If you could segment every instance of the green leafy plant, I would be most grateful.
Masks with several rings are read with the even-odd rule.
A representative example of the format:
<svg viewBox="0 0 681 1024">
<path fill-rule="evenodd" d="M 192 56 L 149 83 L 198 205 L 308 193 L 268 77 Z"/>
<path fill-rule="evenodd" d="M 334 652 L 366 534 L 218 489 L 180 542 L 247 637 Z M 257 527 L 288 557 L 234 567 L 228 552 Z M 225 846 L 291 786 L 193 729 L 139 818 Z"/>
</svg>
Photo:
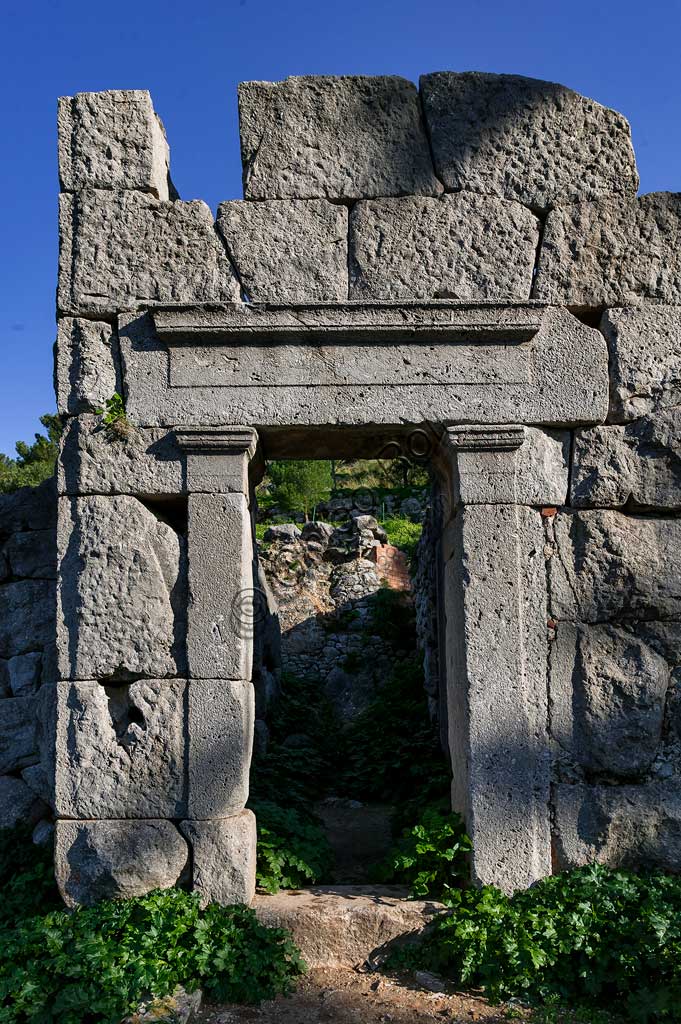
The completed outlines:
<svg viewBox="0 0 681 1024">
<path fill-rule="evenodd" d="M 331 465 L 329 461 L 321 460 L 275 460 L 268 464 L 268 474 L 273 485 L 270 492 L 274 503 L 289 511 L 302 511 L 307 519 L 316 504 L 329 497 L 332 489 Z"/>
<path fill-rule="evenodd" d="M 251 806 L 256 813 L 258 833 L 257 860 L 257 884 L 268 892 L 275 893 L 282 889 L 290 889 L 313 884 L 328 875 L 333 865 L 333 854 L 324 831 L 314 818 L 292 808 L 283 808 L 269 801 L 252 801 Z"/>
<path fill-rule="evenodd" d="M 20 441 L 15 444 L 17 458 L 12 458 L 0 452 L 0 493 L 9 493 L 25 486 L 37 486 L 54 475 L 59 442 L 63 428 L 60 416 L 47 414 L 40 417 L 40 422 L 47 431 L 47 436 L 36 432 L 33 444 Z"/>
<path fill-rule="evenodd" d="M 389 543 L 405 552 L 410 563 L 413 563 L 416 554 L 416 550 L 423 528 L 421 523 L 415 523 L 405 517 L 392 517 L 384 520 L 382 524 L 388 536 Z"/>
<path fill-rule="evenodd" d="M 287 932 L 262 926 L 249 908 L 211 905 L 202 911 L 197 895 L 171 889 L 124 901 L 108 901 L 69 913 L 59 911 L 26 920 L 0 932 L 0 1023 L 5 1024 L 84 1024 L 116 1024 L 145 998 L 169 996 L 178 984 L 191 991 L 200 986 L 213 1001 L 255 1002 L 289 992 L 305 967 Z"/>
<path fill-rule="evenodd" d="M 50 844 L 36 846 L 31 839 L 32 829 L 22 825 L 13 829 L 0 829 L 0 889 L 2 896 L 0 903 L 0 929 L 11 926 L 14 922 L 23 918 L 45 913 L 46 909 L 62 907 L 62 903 L 54 880 L 52 848 Z"/>
<path fill-rule="evenodd" d="M 427 898 L 448 901 L 453 890 L 461 888 L 469 876 L 467 857 L 472 848 L 472 843 L 465 831 L 464 823 L 458 814 L 443 812 L 437 805 L 425 809 L 417 825 L 404 830 L 401 838 L 380 872 L 382 881 L 408 885 L 411 897 L 421 899 Z"/>
<path fill-rule="evenodd" d="M 419 947 L 400 953 L 394 961 L 446 973 L 458 987 L 483 987 L 486 995 L 494 1001 L 515 997 L 535 1003 L 612 1010 L 642 1024 L 681 1020 L 681 878 L 659 873 L 636 874 L 593 865 L 542 880 L 531 888 L 508 896 L 493 887 L 450 891 L 451 912 L 435 921 L 429 934 Z"/>
</svg>

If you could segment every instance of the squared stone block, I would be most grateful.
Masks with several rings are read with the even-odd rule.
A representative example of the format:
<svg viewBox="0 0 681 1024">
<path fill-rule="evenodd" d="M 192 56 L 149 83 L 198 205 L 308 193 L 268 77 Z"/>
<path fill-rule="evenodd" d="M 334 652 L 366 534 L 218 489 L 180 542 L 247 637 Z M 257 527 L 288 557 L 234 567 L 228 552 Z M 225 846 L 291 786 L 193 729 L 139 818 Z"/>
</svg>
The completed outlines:
<svg viewBox="0 0 681 1024">
<path fill-rule="evenodd" d="M 154 889 L 169 889 L 179 881 L 186 867 L 189 853 L 188 844 L 172 822 L 163 820 L 115 821 L 57 821 L 55 839 L 55 876 L 61 894 L 67 906 L 91 905 L 103 899 L 128 899 L 144 895 Z"/>
<path fill-rule="evenodd" d="M 11 576 L 26 579 L 32 579 L 55 580 L 57 574 L 55 540 L 55 532 L 53 528 L 44 530 L 34 530 L 18 532 L 11 535 L 5 546 L 4 553 L 8 560 Z"/>
<path fill-rule="evenodd" d="M 188 780 L 188 814 L 194 819 L 225 818 L 242 811 L 248 799 L 250 766 L 252 750 L 255 711 L 254 688 L 249 681 L 209 680 L 191 679 L 187 690 Z"/>
<path fill-rule="evenodd" d="M 513 451 L 493 450 L 462 450 L 456 452 L 452 495 L 454 503 L 492 505 L 502 504 L 539 505 L 565 505 L 568 489 L 571 436 L 568 431 L 548 431 L 524 426 L 522 444 Z M 453 428 L 457 430 L 468 429 L 474 434 L 474 428 Z"/>
<path fill-rule="evenodd" d="M 474 72 L 437 72 L 420 77 L 421 95 L 437 173 L 449 191 L 465 190 L 515 200 L 541 212 L 557 205 L 609 195 L 636 196 L 638 177 L 629 124 L 622 115 L 559 84 L 524 77 Z"/>
<path fill-rule="evenodd" d="M 169 149 L 162 123 L 154 111 L 150 94 L 145 90 L 111 90 L 111 91 L 79 93 L 72 97 L 61 97 L 58 103 L 59 175 L 62 190 L 71 192 L 86 188 L 139 190 L 151 192 L 161 200 L 169 200 Z"/>
<path fill-rule="evenodd" d="M 348 270 L 347 259 L 348 213 L 345 207 L 322 200 L 276 200 L 253 203 L 242 201 L 225 202 L 219 205 L 216 226 L 223 238 L 244 290 L 252 302 L 300 303 L 309 302 L 343 302 L 348 298 Z"/>
<path fill-rule="evenodd" d="M 73 195 L 60 195 L 60 240 L 58 306 L 60 313 L 91 316 L 113 315 L 122 310 L 136 310 L 155 304 L 205 302 L 240 302 L 240 292 L 237 279 L 215 230 L 211 212 L 204 202 L 161 202 L 151 195 L 139 192 L 88 190 Z"/>
<path fill-rule="evenodd" d="M 36 697 L 32 696 L 17 696 L 0 699 L 0 775 L 15 772 L 25 767 L 36 763 L 39 759 L 38 746 Z"/>
<path fill-rule="evenodd" d="M 241 494 L 190 494 L 188 502 L 188 571 L 187 654 L 190 676 L 194 679 L 250 679 L 252 670 L 253 621 L 252 526 L 246 497 Z"/>
<path fill-rule="evenodd" d="M 409 196 L 395 199 L 382 199 L 356 203 L 350 215 L 350 298 L 388 301 L 448 298 L 464 300 L 527 300 L 530 296 L 540 226 L 537 218 L 520 204 L 462 192 L 435 199 Z"/>
<path fill-rule="evenodd" d="M 55 617 L 55 581 L 42 579 L 28 579 L 3 584 L 0 588 L 0 658 L 10 658 L 21 654 L 53 648 L 54 643 Z"/>
<path fill-rule="evenodd" d="M 138 500 L 127 496 L 110 497 L 59 498 L 58 554 L 59 560 L 57 641 L 59 673 L 61 679 L 97 679 L 126 682 L 142 674 L 154 678 L 184 674 L 184 539 Z"/>
<path fill-rule="evenodd" d="M 58 817 L 82 819 L 117 818 L 179 818 L 186 814 L 185 680 L 140 680 L 129 685 L 105 686 L 96 682 L 59 683 L 41 689 L 43 759 L 53 780 L 55 810 Z"/>
<path fill-rule="evenodd" d="M 601 320 L 600 329 L 607 339 L 610 354 L 611 398 L 609 421 L 620 422 L 633 420 L 642 415 L 655 413 L 681 405 L 681 310 L 677 306 L 655 305 L 648 304 L 642 307 L 617 308 L 606 310 Z"/>
<path fill-rule="evenodd" d="M 63 318 L 59 320 L 55 357 L 55 386 L 58 412 L 62 415 L 75 415 L 104 408 L 106 401 L 116 393 L 122 392 L 118 354 L 118 344 L 115 328 L 108 323 L 72 318 Z"/>
<path fill-rule="evenodd" d="M 250 810 L 244 810 L 240 814 L 214 821 L 183 821 L 179 827 L 192 846 L 193 874 L 193 890 L 199 894 L 203 907 L 212 902 L 225 906 L 251 903 L 255 895 L 256 853 L 256 818 Z"/>
<path fill-rule="evenodd" d="M 279 82 L 243 82 L 238 88 L 241 149 L 245 198 L 257 200 L 303 198 L 356 199 L 365 197 L 399 195 L 438 195 L 443 187 L 434 174 L 428 141 L 423 127 L 418 92 L 412 83 L 396 76 L 298 76 Z"/>
</svg>

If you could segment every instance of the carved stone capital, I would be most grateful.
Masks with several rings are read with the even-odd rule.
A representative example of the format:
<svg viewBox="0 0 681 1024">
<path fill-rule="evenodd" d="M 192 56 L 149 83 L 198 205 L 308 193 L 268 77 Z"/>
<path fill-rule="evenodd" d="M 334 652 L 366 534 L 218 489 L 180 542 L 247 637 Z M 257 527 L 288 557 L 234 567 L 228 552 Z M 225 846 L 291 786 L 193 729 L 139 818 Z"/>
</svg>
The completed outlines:
<svg viewBox="0 0 681 1024">
<path fill-rule="evenodd" d="M 525 428 L 521 425 L 485 425 L 468 424 L 464 425 L 447 427 L 443 436 L 442 441 L 445 446 L 458 452 L 471 451 L 510 451 L 518 449 L 523 443 L 525 436 Z"/>
<path fill-rule="evenodd" d="M 525 439 L 525 428 L 521 425 L 478 425 L 473 424 L 447 427 L 442 437 L 441 448 L 442 457 L 448 468 L 447 472 L 450 482 L 450 496 L 452 509 L 459 505 L 513 503 L 517 502 L 516 483 L 517 454 Z"/>
<path fill-rule="evenodd" d="M 249 488 L 248 478 L 249 464 L 256 454 L 258 445 L 258 434 L 253 428 L 239 425 L 210 428 L 183 428 L 176 431 L 177 444 L 186 457 L 186 488 L 191 493 L 239 493 L 248 494 Z"/>
<path fill-rule="evenodd" d="M 222 454 L 247 455 L 249 459 L 255 454 L 258 438 L 254 428 L 242 426 L 227 426 L 210 428 L 185 428 L 176 430 L 177 446 L 183 451 L 195 454 L 209 455 Z"/>
</svg>

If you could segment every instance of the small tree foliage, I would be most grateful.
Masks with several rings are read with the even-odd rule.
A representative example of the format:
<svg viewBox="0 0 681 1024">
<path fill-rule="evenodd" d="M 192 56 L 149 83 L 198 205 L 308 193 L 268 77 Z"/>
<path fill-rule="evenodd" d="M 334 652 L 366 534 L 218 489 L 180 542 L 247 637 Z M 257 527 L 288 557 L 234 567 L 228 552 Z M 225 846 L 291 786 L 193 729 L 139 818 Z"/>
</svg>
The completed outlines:
<svg viewBox="0 0 681 1024">
<path fill-rule="evenodd" d="M 0 493 L 9 493 L 25 486 L 36 486 L 53 475 L 57 456 L 59 439 L 63 430 L 61 421 L 58 415 L 46 414 L 40 417 L 41 425 L 46 428 L 47 434 L 36 433 L 34 443 L 19 441 L 15 444 L 16 459 L 0 453 Z"/>
<path fill-rule="evenodd" d="M 331 463 L 327 460 L 286 460 L 270 462 L 268 472 L 273 485 L 272 497 L 276 503 L 288 511 L 302 510 L 307 519 L 316 504 L 330 496 L 333 485 Z"/>
</svg>

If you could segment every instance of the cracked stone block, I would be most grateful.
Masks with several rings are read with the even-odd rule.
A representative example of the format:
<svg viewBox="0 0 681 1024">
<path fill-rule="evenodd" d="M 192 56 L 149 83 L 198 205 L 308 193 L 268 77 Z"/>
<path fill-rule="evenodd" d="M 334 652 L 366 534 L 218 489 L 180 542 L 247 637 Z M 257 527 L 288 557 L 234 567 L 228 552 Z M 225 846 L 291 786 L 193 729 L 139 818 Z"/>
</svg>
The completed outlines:
<svg viewBox="0 0 681 1024">
<path fill-rule="evenodd" d="M 202 906 L 212 903 L 223 905 L 250 904 L 255 895 L 256 845 L 256 818 L 250 810 L 244 810 L 238 815 L 210 821 L 183 821 L 180 826 L 182 832 L 191 844 L 193 855 L 193 890 L 199 893 Z"/>
<path fill-rule="evenodd" d="M 434 173 L 416 86 L 396 76 L 299 76 L 280 82 L 244 82 L 238 88 L 241 149 L 245 198 L 250 200 L 304 198 L 354 199 L 390 195 L 437 195 L 443 190 Z"/>
<path fill-rule="evenodd" d="M 618 786 L 557 785 L 554 790 L 555 833 L 554 844 L 558 870 L 564 870 L 595 862 L 614 868 L 656 868 L 677 873 L 681 868 L 681 793 L 677 780 L 671 782 L 634 786 Z"/>
<path fill-rule="evenodd" d="M 187 698 L 188 732 L 188 813 L 193 819 L 224 818 L 240 812 L 248 801 L 250 764 L 253 744 L 255 710 L 254 689 L 249 681 L 207 680 L 192 679 L 188 684 Z"/>
<path fill-rule="evenodd" d="M 582 203 L 550 211 L 544 229 L 532 297 L 545 302 L 579 308 L 637 305 L 646 300 L 681 305 L 681 193 L 649 193 L 636 199 L 609 199 L 591 203 Z"/>
<path fill-rule="evenodd" d="M 56 579 L 55 533 L 53 529 L 14 533 L 9 539 L 5 548 L 5 554 L 9 562 L 11 576 L 22 578 Z"/>
<path fill-rule="evenodd" d="M 31 579 L 12 582 L 0 587 L 0 657 L 7 658 L 50 647 L 54 641 L 55 615 L 55 585 L 53 581 L 41 579 Z"/>
<path fill-rule="evenodd" d="M 350 298 L 389 301 L 447 298 L 466 300 L 527 300 L 530 296 L 536 252 L 539 239 L 539 220 L 520 204 L 462 192 L 437 199 L 418 197 L 373 200 L 357 203 L 350 216 Z"/>
<path fill-rule="evenodd" d="M 261 202 L 231 201 L 219 205 L 216 225 L 246 293 L 253 302 L 301 303 L 310 302 L 339 302 L 347 300 L 348 288 L 347 252 L 348 214 L 346 207 L 320 199 Z"/>
<path fill-rule="evenodd" d="M 0 701 L 0 775 L 15 772 L 38 761 L 37 711 L 35 698 L 31 696 L 5 698 Z"/>
<path fill-rule="evenodd" d="M 654 646 L 647 642 L 645 632 L 637 627 L 559 623 L 554 641 L 551 646 L 549 680 L 552 734 L 561 749 L 587 772 L 624 779 L 634 779 L 650 769 L 661 744 L 667 694 L 672 666 Z"/>
<path fill-rule="evenodd" d="M 516 200 L 531 208 L 544 211 L 557 205 L 609 195 L 636 196 L 639 181 L 628 121 L 620 114 L 559 84 L 524 77 L 474 72 L 439 72 L 422 76 L 420 82 L 424 113 L 431 141 L 436 171 L 448 190 L 464 190 Z"/>
<path fill-rule="evenodd" d="M 184 703 L 185 680 L 140 680 L 128 685 L 104 686 L 96 682 L 59 683 L 41 690 L 45 762 L 50 758 L 53 762 L 54 799 L 57 816 L 72 818 L 178 818 L 186 814 Z"/>
<path fill-rule="evenodd" d="M 600 328 L 607 340 L 610 353 L 610 420 L 621 422 L 681 405 L 681 310 L 674 306 L 647 305 L 643 307 L 609 309 L 603 315 Z"/>
<path fill-rule="evenodd" d="M 112 395 L 122 391 L 118 362 L 118 346 L 115 328 L 108 323 L 74 318 L 63 318 L 59 320 L 55 357 L 55 388 L 58 412 L 63 415 L 75 415 L 103 408 Z"/>
<path fill-rule="evenodd" d="M 233 268 L 215 231 L 211 212 L 204 202 L 161 202 L 151 195 L 138 192 L 88 190 L 75 195 L 61 194 L 60 199 L 60 243 L 58 305 L 60 313 L 91 316 L 112 315 L 121 310 L 135 310 L 161 303 L 240 302 L 240 290 Z"/>
<path fill-rule="evenodd" d="M 34 826 L 47 812 L 47 807 L 21 779 L 9 776 L 1 776 L 0 781 L 0 829 L 11 829 L 19 825 Z"/>
<path fill-rule="evenodd" d="M 184 543 L 181 537 L 135 498 L 94 496 L 61 500 L 58 539 L 60 574 L 58 585 L 59 609 L 57 636 L 59 677 L 63 679 L 104 679 L 123 682 L 141 674 L 154 678 L 183 675 L 184 661 L 182 611 L 184 593 Z"/>
<path fill-rule="evenodd" d="M 124 435 L 103 428 L 99 417 L 84 414 L 68 421 L 62 436 L 60 456 L 57 465 L 57 488 L 59 494 L 143 494 L 149 496 L 177 496 L 185 491 L 182 454 L 177 447 L 174 434 L 166 429 L 129 428 Z"/>
<path fill-rule="evenodd" d="M 171 888 L 179 881 L 187 865 L 189 851 L 186 841 L 172 822 L 162 820 L 114 821 L 57 821 L 55 838 L 55 873 L 60 892 L 67 906 L 91 905 L 100 900 L 114 898 L 127 899 L 143 895 L 152 890 Z"/>
<path fill-rule="evenodd" d="M 641 507 L 674 510 L 681 509 L 681 405 L 624 425 L 602 426 L 575 432 L 571 486 L 571 504 L 578 507 L 600 506 L 621 507 L 629 502 Z"/>
<path fill-rule="evenodd" d="M 18 697 L 30 696 L 37 692 L 41 682 L 42 674 L 43 655 L 38 652 L 32 652 L 9 659 L 6 664 L 7 668 L 8 684 L 13 696 Z"/>
<path fill-rule="evenodd" d="M 58 104 L 58 145 L 60 185 L 63 191 L 71 192 L 86 188 L 139 190 L 152 193 L 162 200 L 169 199 L 169 149 L 162 123 L 154 111 L 150 94 L 145 90 L 111 90 L 111 91 L 79 93 L 72 97 L 60 97 Z"/>
<path fill-rule="evenodd" d="M 615 619 L 654 619 L 678 621 L 681 617 L 681 593 L 678 583 L 681 572 L 681 519 L 671 518 L 650 519 L 608 510 L 595 510 L 573 513 L 561 512 L 549 520 L 548 571 L 551 616 L 559 620 L 577 620 L 585 622 L 606 622 Z"/>
</svg>

